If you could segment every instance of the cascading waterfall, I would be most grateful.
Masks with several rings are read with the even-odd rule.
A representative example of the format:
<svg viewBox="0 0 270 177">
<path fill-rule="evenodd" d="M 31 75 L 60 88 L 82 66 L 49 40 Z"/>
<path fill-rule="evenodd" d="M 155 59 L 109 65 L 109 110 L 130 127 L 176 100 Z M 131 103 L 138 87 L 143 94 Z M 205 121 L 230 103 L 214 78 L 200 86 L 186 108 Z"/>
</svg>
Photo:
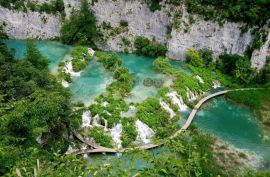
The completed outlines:
<svg viewBox="0 0 270 177">
<path fill-rule="evenodd" d="M 91 127 L 91 112 L 89 111 L 85 111 L 84 113 L 83 111 L 82 118 L 82 127 Z"/>
<path fill-rule="evenodd" d="M 175 91 L 168 93 L 166 96 L 170 97 L 172 99 L 172 103 L 177 105 L 180 111 L 186 111 L 188 107 L 184 102 L 181 96 Z"/>
<path fill-rule="evenodd" d="M 119 123 L 117 124 L 113 127 L 112 128 L 110 134 L 117 148 L 119 149 L 123 146 L 121 145 L 122 143 L 121 138 L 122 128 L 122 124 Z"/>
<path fill-rule="evenodd" d="M 192 92 L 189 88 L 186 88 L 186 91 L 187 97 L 189 101 L 192 101 L 196 100 L 196 99 L 198 95 L 196 92 Z"/>
<path fill-rule="evenodd" d="M 136 139 L 137 142 L 142 142 L 144 144 L 148 144 L 150 143 L 152 138 L 153 138 L 155 133 L 154 132 L 150 127 L 142 122 L 138 119 L 135 123 L 136 129 L 138 133 L 138 135 Z"/>
<path fill-rule="evenodd" d="M 204 82 L 202 78 L 198 75 L 196 75 L 195 78 L 202 84 L 204 84 Z"/>
<path fill-rule="evenodd" d="M 165 110 L 170 114 L 169 119 L 170 121 L 176 114 L 170 107 L 167 103 L 162 100 L 162 98 L 160 98 L 160 104 L 164 110 Z"/>
<path fill-rule="evenodd" d="M 217 80 L 214 80 L 213 82 L 213 86 L 211 86 L 215 89 L 221 87 L 221 83 Z"/>
</svg>

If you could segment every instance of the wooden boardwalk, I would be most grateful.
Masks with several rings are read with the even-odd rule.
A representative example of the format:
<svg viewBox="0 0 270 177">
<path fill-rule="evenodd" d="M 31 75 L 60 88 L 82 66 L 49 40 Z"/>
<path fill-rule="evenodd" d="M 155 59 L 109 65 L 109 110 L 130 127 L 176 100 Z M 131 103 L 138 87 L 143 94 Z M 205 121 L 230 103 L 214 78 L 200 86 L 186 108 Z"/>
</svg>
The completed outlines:
<svg viewBox="0 0 270 177">
<path fill-rule="evenodd" d="M 79 155 L 81 154 L 94 153 L 110 153 L 125 152 L 131 150 L 137 150 L 135 149 L 143 150 L 152 149 L 160 146 L 163 144 L 149 144 L 137 147 L 132 148 L 120 149 L 120 150 L 108 148 L 101 146 L 97 145 L 97 144 L 84 139 L 81 135 L 75 132 L 73 132 L 73 133 L 77 139 L 78 139 L 82 142 L 90 146 L 92 148 L 90 149 L 81 150 L 74 152 Z M 236 89 L 220 91 L 209 95 L 203 98 L 195 105 L 188 118 L 184 125 L 183 125 L 181 129 L 180 129 L 171 136 L 168 138 L 172 139 L 176 137 L 182 132 L 189 128 L 198 110 L 204 103 L 213 98 L 227 93 L 233 91 L 256 90 L 254 89 L 264 89 L 262 88 L 245 88 L 241 89 Z"/>
</svg>

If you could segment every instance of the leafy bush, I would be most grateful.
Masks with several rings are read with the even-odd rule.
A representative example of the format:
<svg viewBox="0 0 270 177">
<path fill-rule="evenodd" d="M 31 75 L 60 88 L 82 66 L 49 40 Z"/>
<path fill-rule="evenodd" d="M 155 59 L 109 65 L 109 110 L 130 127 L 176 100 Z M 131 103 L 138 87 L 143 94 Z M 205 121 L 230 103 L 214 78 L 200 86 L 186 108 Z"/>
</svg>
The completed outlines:
<svg viewBox="0 0 270 177">
<path fill-rule="evenodd" d="M 91 129 L 90 129 L 89 133 L 89 137 L 95 138 L 93 139 L 102 146 L 107 147 L 112 147 L 112 140 L 111 136 L 106 135 L 103 128 L 101 127 L 95 127 Z"/>
<path fill-rule="evenodd" d="M 87 65 L 91 57 L 89 53 L 88 52 L 88 47 L 81 46 L 77 46 L 75 47 L 74 47 L 70 55 L 71 55 L 72 59 L 72 62 L 73 70 L 76 72 L 83 70 Z"/>
<path fill-rule="evenodd" d="M 120 20 L 120 26 L 123 27 L 127 27 L 128 25 L 128 21 L 124 20 Z"/>
<path fill-rule="evenodd" d="M 235 22 L 243 22 L 251 26 L 256 26 L 256 25 L 261 27 L 267 23 L 270 16 L 270 13 L 268 9 L 270 2 L 268 1 L 250 1 L 245 0 L 231 1 L 229 2 L 221 0 L 213 0 L 215 1 L 209 0 L 204 1 L 198 0 L 188 0 L 187 2 L 188 12 L 200 14 L 204 16 L 206 20 L 213 19 L 220 21 L 223 21 L 227 19 L 227 20 Z"/>
<path fill-rule="evenodd" d="M 186 61 L 192 65 L 198 67 L 203 67 L 204 65 L 203 59 L 202 58 L 200 54 L 197 50 L 193 49 L 188 49 L 186 53 Z"/>
<path fill-rule="evenodd" d="M 169 113 L 164 110 L 160 105 L 159 100 L 156 98 L 150 98 L 139 104 L 137 108 L 137 112 L 136 116 L 143 122 L 145 123 L 153 129 L 156 130 L 159 128 L 167 126 L 168 122 Z"/>
<path fill-rule="evenodd" d="M 167 52 L 167 47 L 162 44 L 156 42 L 150 41 L 150 40 L 146 38 L 141 36 L 137 36 L 134 43 L 135 45 L 136 50 L 136 54 L 141 55 L 151 56 L 152 57 L 165 56 L 166 52 Z"/>
</svg>

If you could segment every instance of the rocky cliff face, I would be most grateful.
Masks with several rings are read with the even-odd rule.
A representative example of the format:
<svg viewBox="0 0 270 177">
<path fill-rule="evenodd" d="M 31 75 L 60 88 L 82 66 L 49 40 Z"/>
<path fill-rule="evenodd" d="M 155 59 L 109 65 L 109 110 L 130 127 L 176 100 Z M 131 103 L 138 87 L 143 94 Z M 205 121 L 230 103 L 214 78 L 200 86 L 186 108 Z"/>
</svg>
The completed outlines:
<svg viewBox="0 0 270 177">
<path fill-rule="evenodd" d="M 61 23 L 60 18 L 59 16 L 54 16 L 46 14 L 41 14 L 37 12 L 27 12 L 27 13 L 10 10 L 0 7 L 0 23 L 2 22 L 4 25 L 6 33 L 12 38 L 21 39 L 32 38 L 45 39 L 52 38 L 58 36 L 59 36 L 59 32 Z"/>
<path fill-rule="evenodd" d="M 253 37 L 249 32 L 242 34 L 239 29 L 241 24 L 231 23 L 228 22 L 220 26 L 217 22 L 205 21 L 193 15 L 194 22 L 188 22 L 189 15 L 183 6 L 178 8 L 181 13 L 179 18 L 180 24 L 179 28 L 174 28 L 171 32 L 171 37 L 168 37 L 166 33 L 167 27 L 173 20 L 172 8 L 167 5 L 161 11 L 151 12 L 147 5 L 138 0 L 99 0 L 91 6 L 97 18 L 98 24 L 109 21 L 112 27 L 118 27 L 120 20 L 125 20 L 129 23 L 127 29 L 116 35 L 110 36 L 106 39 L 106 42 L 99 45 L 102 48 L 107 50 L 122 51 L 125 49 L 133 50 L 132 46 L 125 46 L 122 41 L 122 37 L 126 37 L 132 42 L 136 36 L 141 35 L 158 41 L 167 45 L 168 49 L 167 56 L 174 59 L 183 60 L 185 53 L 188 48 L 207 48 L 212 50 L 216 56 L 223 52 L 243 54 Z M 0 7 L 0 21 L 3 21 L 7 24 L 5 28 L 8 34 L 12 37 L 21 39 L 26 38 L 41 38 L 43 39 L 58 36 L 61 22 L 59 17 L 32 12 L 26 13 L 11 11 Z M 270 54 L 269 47 L 269 35 L 268 40 L 260 50 L 253 53 L 252 60 L 253 66 L 260 68 L 264 65 L 266 56 Z M 67 18 L 73 8 L 78 8 L 79 4 L 79 0 L 64 0 Z M 37 0 L 42 3 L 44 0 Z M 47 21 L 44 23 L 44 18 Z"/>
</svg>

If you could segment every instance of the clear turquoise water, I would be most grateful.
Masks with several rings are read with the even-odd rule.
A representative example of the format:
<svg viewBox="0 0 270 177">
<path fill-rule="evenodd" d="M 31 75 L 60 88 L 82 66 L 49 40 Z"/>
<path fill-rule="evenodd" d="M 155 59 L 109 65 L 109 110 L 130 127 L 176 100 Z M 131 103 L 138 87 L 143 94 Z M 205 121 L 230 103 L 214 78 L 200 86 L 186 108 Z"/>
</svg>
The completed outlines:
<svg viewBox="0 0 270 177">
<path fill-rule="evenodd" d="M 121 59 L 125 67 L 129 69 L 135 80 L 135 85 L 131 92 L 131 95 L 126 98 L 127 103 L 128 102 L 140 102 L 150 97 L 153 97 L 157 95 L 158 89 L 153 86 L 151 87 L 144 86 L 143 83 L 144 79 L 148 78 L 155 79 L 160 79 L 164 81 L 165 83 L 168 78 L 164 75 L 154 71 L 152 64 L 154 60 L 154 58 L 142 56 L 134 55 L 135 54 L 118 53 L 118 55 Z M 191 73 L 191 71 L 187 69 L 181 67 L 181 62 L 179 61 L 171 60 L 171 64 L 176 68 L 180 69 L 185 72 L 189 74 Z"/>
<path fill-rule="evenodd" d="M 249 109 L 249 108 L 234 104 L 228 101 L 223 96 L 212 99 L 203 107 L 199 110 L 194 119 L 193 124 L 197 125 L 199 128 L 205 132 L 211 133 L 215 135 L 221 139 L 229 143 L 238 148 L 243 149 L 254 152 L 259 155 L 263 157 L 265 161 L 265 166 L 268 166 L 270 163 L 270 142 L 265 140 L 263 135 L 262 128 L 258 124 L 254 112 Z M 181 120 L 182 124 L 188 116 L 190 110 L 182 114 L 183 119 Z"/>
<path fill-rule="evenodd" d="M 63 60 L 69 53 L 71 49 L 71 47 L 57 42 L 47 41 L 34 41 L 38 49 L 42 54 L 44 56 L 49 60 L 49 67 L 51 70 L 55 70 L 61 60 Z M 19 59 L 23 59 L 26 49 L 26 40 L 9 40 L 5 41 L 6 45 L 11 49 L 12 48 L 16 50 L 15 57 L 15 58 Z"/>
<path fill-rule="evenodd" d="M 112 79 L 111 75 L 107 72 L 104 70 L 103 66 L 102 66 L 94 60 L 91 60 L 88 65 L 82 72 L 80 77 L 75 79 L 70 86 L 71 91 L 72 90 L 73 94 L 72 99 L 74 102 L 78 101 L 82 101 L 88 105 L 100 94 L 104 91 L 105 91 L 107 85 L 111 83 Z"/>
</svg>

